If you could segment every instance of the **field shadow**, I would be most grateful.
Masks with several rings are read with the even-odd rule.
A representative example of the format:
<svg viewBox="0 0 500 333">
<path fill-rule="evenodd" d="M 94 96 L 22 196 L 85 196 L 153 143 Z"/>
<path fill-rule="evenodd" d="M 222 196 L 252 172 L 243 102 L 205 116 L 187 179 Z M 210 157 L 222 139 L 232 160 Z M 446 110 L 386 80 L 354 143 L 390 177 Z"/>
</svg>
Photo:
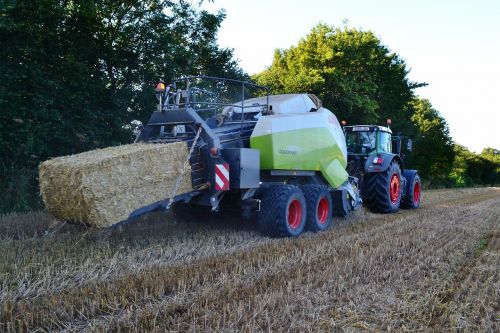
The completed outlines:
<svg viewBox="0 0 500 333">
<path fill-rule="evenodd" d="M 173 233 L 181 231 L 200 232 L 206 233 L 208 231 L 214 232 L 218 231 L 226 233 L 230 232 L 249 231 L 253 231 L 257 232 L 257 222 L 255 216 L 249 219 L 245 219 L 237 212 L 228 211 L 215 213 L 209 212 L 201 218 L 193 219 L 187 221 L 178 219 L 170 212 L 152 212 L 123 224 L 110 228 L 111 232 L 115 234 L 154 233 L 158 232 L 165 233 Z"/>
</svg>

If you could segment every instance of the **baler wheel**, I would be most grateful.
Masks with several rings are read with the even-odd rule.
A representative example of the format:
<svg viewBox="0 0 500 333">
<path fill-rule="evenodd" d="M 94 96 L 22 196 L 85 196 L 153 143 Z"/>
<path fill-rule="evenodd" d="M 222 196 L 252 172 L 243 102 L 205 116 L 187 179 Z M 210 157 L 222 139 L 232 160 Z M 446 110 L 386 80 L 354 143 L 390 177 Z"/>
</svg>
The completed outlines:
<svg viewBox="0 0 500 333">
<path fill-rule="evenodd" d="M 312 232 L 322 231 L 328 229 L 332 222 L 332 210 L 333 212 L 332 198 L 330 193 L 325 186 L 317 185 L 306 185 L 301 187 L 306 199 L 307 213 L 305 229 Z"/>
<path fill-rule="evenodd" d="M 261 207 L 258 222 L 260 230 L 267 236 L 276 237 L 295 237 L 300 235 L 304 229 L 306 220 L 307 208 L 305 199 L 303 193 L 299 187 L 291 185 L 277 185 L 269 188 L 265 191 L 261 199 Z"/>
<path fill-rule="evenodd" d="M 401 171 L 399 166 L 394 160 L 387 170 L 382 172 L 369 174 L 366 177 L 363 192 L 363 200 L 370 210 L 374 212 L 385 213 L 392 213 L 398 211 L 401 201 Z"/>
</svg>

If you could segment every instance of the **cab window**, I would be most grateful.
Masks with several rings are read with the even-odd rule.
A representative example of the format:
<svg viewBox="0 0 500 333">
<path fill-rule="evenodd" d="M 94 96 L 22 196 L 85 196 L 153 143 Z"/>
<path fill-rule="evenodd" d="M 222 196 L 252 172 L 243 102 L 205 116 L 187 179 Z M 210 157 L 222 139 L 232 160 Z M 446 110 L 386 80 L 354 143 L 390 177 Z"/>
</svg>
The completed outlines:
<svg viewBox="0 0 500 333">
<path fill-rule="evenodd" d="M 356 132 L 347 132 L 346 140 L 348 152 L 358 154 L 368 154 L 375 150 L 376 146 L 376 132 Z"/>
<path fill-rule="evenodd" d="M 380 132 L 380 145 L 379 145 L 381 150 L 387 152 L 392 152 L 392 145 L 391 134 L 386 132 Z"/>
</svg>

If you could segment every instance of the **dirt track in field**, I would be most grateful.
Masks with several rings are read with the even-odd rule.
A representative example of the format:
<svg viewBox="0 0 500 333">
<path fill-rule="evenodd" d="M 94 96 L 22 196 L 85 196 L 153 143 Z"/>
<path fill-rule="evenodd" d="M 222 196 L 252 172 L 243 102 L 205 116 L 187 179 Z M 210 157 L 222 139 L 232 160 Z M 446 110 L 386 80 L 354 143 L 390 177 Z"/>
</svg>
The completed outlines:
<svg viewBox="0 0 500 333">
<path fill-rule="evenodd" d="M 479 188 L 459 190 L 438 190 L 425 193 L 422 208 L 390 215 L 375 215 L 362 210 L 345 219 L 336 219 L 334 227 L 325 233 L 305 234 L 300 239 L 268 239 L 260 235 L 253 224 L 232 217 L 221 221 L 212 217 L 201 223 L 176 224 L 170 215 L 153 214 L 137 225 L 118 231 L 97 231 L 66 225 L 52 234 L 42 234 L 54 222 L 44 212 L 0 217 L 0 331 L 159 331 L 337 331 L 342 332 L 385 331 L 433 331 L 500 332 L 500 188 Z"/>
</svg>

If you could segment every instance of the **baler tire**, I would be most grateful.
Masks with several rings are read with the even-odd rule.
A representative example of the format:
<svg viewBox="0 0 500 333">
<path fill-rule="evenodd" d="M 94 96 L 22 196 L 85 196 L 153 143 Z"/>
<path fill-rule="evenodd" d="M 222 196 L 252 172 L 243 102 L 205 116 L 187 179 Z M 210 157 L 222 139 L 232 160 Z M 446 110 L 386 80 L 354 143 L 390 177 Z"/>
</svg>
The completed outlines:
<svg viewBox="0 0 500 333">
<path fill-rule="evenodd" d="M 415 209 L 419 207 L 421 198 L 421 185 L 420 178 L 416 170 L 404 170 L 403 175 L 406 179 L 406 183 L 405 196 L 401 202 L 401 207 L 409 209 Z"/>
<path fill-rule="evenodd" d="M 393 213 L 398 210 L 401 202 L 402 193 L 401 188 L 401 171 L 399 166 L 394 160 L 386 170 L 382 172 L 368 174 L 365 178 L 363 193 L 363 200 L 366 205 L 371 211 L 379 213 Z"/>
<path fill-rule="evenodd" d="M 263 234 L 272 237 L 296 237 L 300 235 L 304 229 L 306 220 L 306 202 L 303 193 L 298 186 L 290 185 L 277 185 L 269 188 L 265 191 L 261 199 L 260 211 L 258 221 L 259 228 Z"/>
<path fill-rule="evenodd" d="M 327 230 L 330 226 L 332 222 L 332 217 L 333 207 L 332 198 L 330 193 L 325 186 L 317 185 L 306 185 L 301 187 L 305 197 L 307 210 L 306 219 L 305 230 L 315 232 Z"/>
</svg>

